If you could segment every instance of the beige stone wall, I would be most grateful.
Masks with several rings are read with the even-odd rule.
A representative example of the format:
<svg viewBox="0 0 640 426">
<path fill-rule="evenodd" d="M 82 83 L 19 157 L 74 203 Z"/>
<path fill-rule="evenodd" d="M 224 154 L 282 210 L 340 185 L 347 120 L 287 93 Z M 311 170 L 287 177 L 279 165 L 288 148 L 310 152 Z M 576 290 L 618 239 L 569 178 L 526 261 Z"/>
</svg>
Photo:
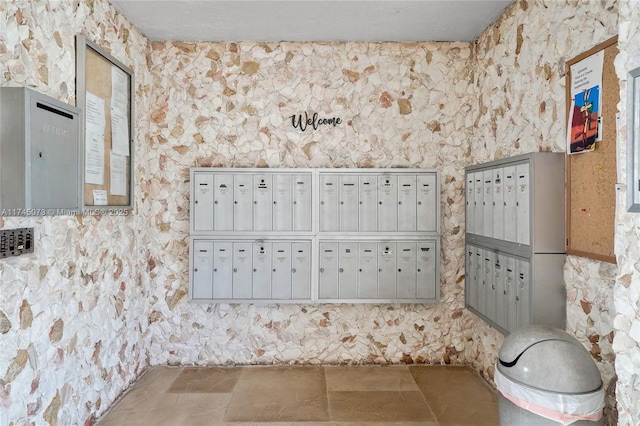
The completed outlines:
<svg viewBox="0 0 640 426">
<path fill-rule="evenodd" d="M 144 226 L 137 209 L 130 217 L 92 217 L 0 218 L 0 228 L 35 227 L 35 253 L 24 257 L 3 259 L 0 263 L 0 424 L 85 424 L 106 410 L 120 393 L 149 365 L 146 355 L 148 343 L 146 315 L 148 308 L 146 293 L 150 280 L 146 272 L 142 241 Z M 67 103 L 75 104 L 75 34 L 81 33 L 106 48 L 121 61 L 135 70 L 138 86 L 136 153 L 142 154 L 148 107 L 144 103 L 147 41 L 105 1 L 2 1 L 0 5 L 0 86 L 27 86 Z M 136 172 L 143 175 L 144 167 Z"/>
</svg>

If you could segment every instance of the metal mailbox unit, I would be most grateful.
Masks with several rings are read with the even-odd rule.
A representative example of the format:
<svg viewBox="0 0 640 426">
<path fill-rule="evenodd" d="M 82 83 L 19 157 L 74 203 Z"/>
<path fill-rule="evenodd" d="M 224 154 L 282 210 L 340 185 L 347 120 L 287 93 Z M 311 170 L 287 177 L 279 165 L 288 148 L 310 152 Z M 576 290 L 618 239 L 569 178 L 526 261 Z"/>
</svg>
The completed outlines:
<svg viewBox="0 0 640 426">
<path fill-rule="evenodd" d="M 532 153 L 472 166 L 466 168 L 466 273 L 465 294 L 466 306 L 503 333 L 508 334 L 519 328 L 533 324 L 541 324 L 564 328 L 566 299 L 563 275 L 565 256 L 565 173 L 563 153 Z"/>
<path fill-rule="evenodd" d="M 365 303 L 395 302 L 408 303 L 430 303 L 439 300 L 439 235 L 440 211 L 439 176 L 436 170 L 412 169 L 233 169 L 191 168 L 191 201 L 190 300 L 205 302 L 294 303 L 298 302 Z"/>
</svg>

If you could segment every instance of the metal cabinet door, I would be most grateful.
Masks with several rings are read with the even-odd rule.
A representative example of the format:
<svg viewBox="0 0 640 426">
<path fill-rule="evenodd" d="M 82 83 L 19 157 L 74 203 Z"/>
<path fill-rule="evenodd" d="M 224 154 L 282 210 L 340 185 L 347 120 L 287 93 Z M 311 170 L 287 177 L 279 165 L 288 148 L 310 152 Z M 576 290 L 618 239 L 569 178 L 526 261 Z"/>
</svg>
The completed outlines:
<svg viewBox="0 0 640 426">
<path fill-rule="evenodd" d="M 232 231 L 234 228 L 234 213 L 233 194 L 234 178 L 232 174 L 225 173 L 223 174 L 216 174 L 214 180 L 214 203 L 213 207 L 214 219 L 214 229 L 217 231 Z"/>
<path fill-rule="evenodd" d="M 396 244 L 397 256 L 396 298 L 401 299 L 415 299 L 417 294 L 417 264 L 416 243 L 412 242 L 399 242 Z"/>
<path fill-rule="evenodd" d="M 482 235 L 488 237 L 493 237 L 493 170 L 491 169 L 483 171 L 483 198 L 482 202 L 483 214 L 483 228 Z"/>
<path fill-rule="evenodd" d="M 417 216 L 416 220 L 417 231 L 426 231 L 437 232 L 437 196 L 436 177 L 435 173 L 429 173 L 427 174 L 418 174 L 416 180 Z"/>
<path fill-rule="evenodd" d="M 378 259 L 377 250 L 377 243 L 373 242 L 360 242 L 358 246 L 358 292 L 357 297 L 363 299 L 373 299 L 378 297 L 378 268 L 377 263 Z"/>
<path fill-rule="evenodd" d="M 340 231 L 358 231 L 358 210 L 359 202 L 358 197 L 359 187 L 358 176 L 354 174 L 349 174 L 347 175 L 341 175 L 339 179 L 340 184 L 339 205 L 339 215 Z"/>
<path fill-rule="evenodd" d="M 233 278 L 232 273 L 233 267 L 232 263 L 233 257 L 233 242 L 226 242 L 216 241 L 213 245 L 213 299 L 233 299 Z"/>
<path fill-rule="evenodd" d="M 474 219 L 475 227 L 475 233 L 478 235 L 484 235 L 484 226 L 483 215 L 484 211 L 483 206 L 483 171 L 475 171 L 474 174 L 474 211 L 475 215 Z"/>
<path fill-rule="evenodd" d="M 206 231 L 213 230 L 214 217 L 213 200 L 213 194 L 214 178 L 211 173 L 194 173 L 193 191 L 194 197 L 194 230 L 199 231 Z"/>
<path fill-rule="evenodd" d="M 503 170 L 504 188 L 503 186 L 504 198 L 503 204 L 504 206 L 504 237 L 505 241 L 516 242 L 516 216 L 517 212 L 516 207 L 516 196 L 517 186 L 515 166 L 505 166 Z"/>
<path fill-rule="evenodd" d="M 504 323 L 504 320 L 500 318 L 504 312 L 500 307 L 498 302 L 501 300 L 503 283 L 503 256 L 498 253 L 494 253 L 494 262 L 493 277 L 490 291 L 490 295 L 487 300 L 488 313 L 490 314 L 489 318 L 502 327 L 501 323 Z"/>
<path fill-rule="evenodd" d="M 274 299 L 292 299 L 292 244 L 289 242 L 272 242 L 272 252 L 271 297 Z"/>
<path fill-rule="evenodd" d="M 209 241 L 194 241 L 193 246 L 193 260 L 192 299 L 196 299 L 204 300 L 213 298 L 213 242 Z"/>
<path fill-rule="evenodd" d="M 339 231 L 338 212 L 339 188 L 339 180 L 337 175 L 327 174 L 320 174 L 319 179 L 320 188 L 319 201 L 320 204 L 319 211 L 320 231 Z"/>
<path fill-rule="evenodd" d="M 398 175 L 398 231 L 416 231 L 417 227 L 417 196 L 416 175 Z"/>
<path fill-rule="evenodd" d="M 484 299 L 483 271 L 484 265 L 484 250 L 478 247 L 474 247 L 475 259 L 477 260 L 474 262 L 475 268 L 475 274 L 476 285 L 474 303 L 473 307 L 479 312 L 481 312 L 480 301 Z"/>
<path fill-rule="evenodd" d="M 312 231 L 312 179 L 310 173 L 305 173 L 303 174 L 296 174 L 292 176 L 293 196 L 293 231 Z"/>
<path fill-rule="evenodd" d="M 288 231 L 292 230 L 292 218 L 293 196 L 291 175 L 283 173 L 281 174 L 275 174 L 272 176 L 273 192 L 273 231 Z"/>
<path fill-rule="evenodd" d="M 320 257 L 319 262 L 319 298 L 324 299 L 338 299 L 338 242 L 319 242 Z"/>
<path fill-rule="evenodd" d="M 437 278 L 436 273 L 436 241 L 430 241 L 428 242 L 421 242 L 417 243 L 417 299 L 435 299 L 436 297 Z"/>
<path fill-rule="evenodd" d="M 252 242 L 234 242 L 233 245 L 233 299 L 252 299 L 252 279 L 253 275 L 252 268 Z"/>
<path fill-rule="evenodd" d="M 396 299 L 396 244 L 391 242 L 378 243 L 378 297 L 381 299 Z"/>
<path fill-rule="evenodd" d="M 253 257 L 252 264 L 253 267 L 252 272 L 252 299 L 270 299 L 272 293 L 271 288 L 272 280 L 272 244 L 269 242 L 254 242 L 252 245 L 252 253 Z"/>
<path fill-rule="evenodd" d="M 268 231 L 272 230 L 273 222 L 273 196 L 272 175 L 268 174 L 258 174 L 253 176 L 253 223 L 254 221 L 253 229 L 256 231 Z"/>
<path fill-rule="evenodd" d="M 493 211 L 492 215 L 493 221 L 493 238 L 500 239 L 504 239 L 504 204 L 503 181 L 503 167 L 498 167 L 493 170 L 493 194 L 492 198 L 493 206 Z"/>
<path fill-rule="evenodd" d="M 504 277 L 504 291 L 505 311 L 506 329 L 510 332 L 516 330 L 517 326 L 516 298 L 517 274 L 517 268 L 516 259 L 510 256 L 505 256 L 504 263 L 504 268 L 505 272 Z"/>
<path fill-rule="evenodd" d="M 516 242 L 527 245 L 530 243 L 530 180 L 529 163 L 516 165 L 517 192 L 516 190 L 516 223 L 517 229 L 516 238 Z"/>
<path fill-rule="evenodd" d="M 251 174 L 238 173 L 234 175 L 234 231 L 251 231 L 253 228 L 253 193 L 252 188 L 253 184 Z"/>
<path fill-rule="evenodd" d="M 495 257 L 495 252 L 485 249 L 484 252 L 484 264 L 483 268 L 484 276 L 483 274 L 484 284 L 484 300 L 482 306 L 485 308 L 481 312 L 491 320 L 495 319 L 495 290 L 494 279 Z"/>
<path fill-rule="evenodd" d="M 338 263 L 338 269 L 339 273 L 338 278 L 339 287 L 338 292 L 339 299 L 353 299 L 357 297 L 358 256 L 358 242 L 340 242 L 338 245 L 339 254 Z"/>
<path fill-rule="evenodd" d="M 393 175 L 384 175 L 378 177 L 378 231 L 397 231 L 398 214 L 397 203 L 398 199 L 397 192 L 397 176 Z"/>
<path fill-rule="evenodd" d="M 311 242 L 294 242 L 291 244 L 292 260 L 291 279 L 292 299 L 300 300 L 301 299 L 311 299 Z"/>
<path fill-rule="evenodd" d="M 377 175 L 359 175 L 359 231 L 377 231 L 378 222 L 377 219 Z"/>
<path fill-rule="evenodd" d="M 475 202 L 474 204 L 475 196 L 475 174 L 472 172 L 468 172 L 466 175 L 466 201 L 465 199 L 466 207 L 466 232 L 474 234 L 476 233 L 475 226 Z"/>
<path fill-rule="evenodd" d="M 467 306 L 474 308 L 476 308 L 477 290 L 477 279 L 475 261 L 476 263 L 476 258 L 475 247 L 470 245 L 466 245 L 465 282 L 465 301 Z"/>
<path fill-rule="evenodd" d="M 531 324 L 530 310 L 531 306 L 530 289 L 530 262 L 518 258 L 517 263 L 516 301 L 517 329 Z"/>
<path fill-rule="evenodd" d="M 506 268 L 507 264 L 505 255 L 499 253 L 496 258 L 496 264 L 494 280 L 496 291 L 496 313 L 495 322 L 501 327 L 506 330 L 507 326 L 506 296 L 505 278 L 506 274 Z"/>
</svg>

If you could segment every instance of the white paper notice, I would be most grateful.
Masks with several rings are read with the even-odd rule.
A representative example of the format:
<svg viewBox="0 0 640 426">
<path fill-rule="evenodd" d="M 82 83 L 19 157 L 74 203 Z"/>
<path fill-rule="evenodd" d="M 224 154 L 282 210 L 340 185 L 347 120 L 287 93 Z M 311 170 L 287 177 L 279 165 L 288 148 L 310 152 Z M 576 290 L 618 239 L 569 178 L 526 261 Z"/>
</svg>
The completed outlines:
<svg viewBox="0 0 640 426">
<path fill-rule="evenodd" d="M 107 191 L 105 190 L 93 190 L 93 199 L 94 205 L 98 206 L 99 205 L 107 205 L 108 202 L 107 197 Z"/>
<path fill-rule="evenodd" d="M 129 122 L 127 113 L 128 111 L 128 75 L 115 65 L 112 68 L 112 87 L 111 110 L 112 149 L 114 153 L 121 155 L 129 155 Z"/>
<path fill-rule="evenodd" d="M 105 114 L 105 100 L 91 93 L 86 92 L 86 130 L 85 153 L 85 183 L 101 185 L 104 183 L 104 152 Z"/>
<path fill-rule="evenodd" d="M 117 154 L 111 150 L 110 163 L 110 195 L 118 195 L 125 196 L 126 195 L 126 156 Z"/>
</svg>

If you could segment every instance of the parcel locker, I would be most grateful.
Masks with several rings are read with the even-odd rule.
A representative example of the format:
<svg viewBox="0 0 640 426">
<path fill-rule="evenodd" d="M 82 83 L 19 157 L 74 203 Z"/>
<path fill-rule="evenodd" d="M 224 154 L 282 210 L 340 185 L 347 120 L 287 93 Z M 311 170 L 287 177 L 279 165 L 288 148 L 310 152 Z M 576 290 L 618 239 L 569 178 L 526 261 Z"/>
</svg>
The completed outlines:
<svg viewBox="0 0 640 426">
<path fill-rule="evenodd" d="M 437 222 L 438 218 L 437 211 L 437 190 L 436 183 L 437 179 L 435 174 L 419 174 L 416 178 L 416 230 L 419 231 L 437 232 Z"/>
<path fill-rule="evenodd" d="M 483 216 L 484 212 L 483 199 L 483 171 L 479 171 L 474 173 L 474 193 L 475 191 L 474 200 L 474 211 L 475 215 L 474 219 L 475 233 L 479 235 L 484 235 L 484 221 Z"/>
<path fill-rule="evenodd" d="M 268 174 L 260 175 L 253 175 L 253 226 L 253 230 L 258 231 L 271 231 L 273 228 L 273 206 L 272 208 L 273 198 L 272 175 Z"/>
<path fill-rule="evenodd" d="M 383 242 L 378 244 L 378 297 L 382 299 L 392 299 L 396 298 L 396 244 L 393 242 Z"/>
<path fill-rule="evenodd" d="M 338 297 L 342 299 L 353 299 L 357 297 L 358 260 L 358 242 L 339 242 L 338 245 L 339 254 L 338 261 L 338 280 L 339 286 L 338 293 Z"/>
<path fill-rule="evenodd" d="M 430 242 L 421 242 L 417 243 L 417 248 L 416 252 L 417 256 L 417 299 L 436 299 L 437 296 L 436 291 L 437 285 L 436 278 L 436 244 L 435 240 Z"/>
<path fill-rule="evenodd" d="M 206 241 L 198 241 L 193 243 L 193 260 L 192 299 L 211 299 L 213 296 L 213 243 Z"/>
<path fill-rule="evenodd" d="M 340 231 L 358 231 L 358 221 L 359 217 L 358 212 L 358 195 L 359 189 L 358 176 L 354 174 L 347 175 L 341 175 L 339 178 L 340 187 L 339 188 L 339 223 Z"/>
<path fill-rule="evenodd" d="M 505 166 L 503 170 L 504 186 L 503 190 L 504 194 L 503 202 L 504 208 L 504 240 L 511 242 L 516 242 L 516 234 L 517 230 L 516 225 L 517 208 L 516 210 L 517 184 L 515 166 Z"/>
<path fill-rule="evenodd" d="M 516 268 L 517 272 L 516 277 L 516 315 L 517 319 L 516 328 L 520 328 L 531 324 L 530 305 L 530 280 L 529 282 L 530 265 L 528 261 L 520 259 L 515 261 L 517 265 Z"/>
<path fill-rule="evenodd" d="M 466 207 L 465 213 L 466 223 L 466 232 L 472 234 L 477 233 L 475 227 L 475 173 L 468 172 L 466 176 L 466 195 L 465 199 Z"/>
<path fill-rule="evenodd" d="M 339 200 L 339 178 L 337 175 L 327 174 L 321 174 L 319 184 L 320 188 L 319 201 L 319 205 L 320 231 L 339 231 L 339 226 L 338 204 Z"/>
<path fill-rule="evenodd" d="M 252 263 L 253 258 L 251 242 L 233 242 L 233 256 L 232 260 L 233 264 L 233 277 L 232 281 L 233 289 L 233 299 L 252 299 L 252 282 L 253 278 Z"/>
<path fill-rule="evenodd" d="M 292 256 L 291 249 L 292 247 L 290 242 L 274 242 L 271 244 L 272 256 L 271 291 L 271 295 L 273 299 L 291 299 L 292 295 Z"/>
<path fill-rule="evenodd" d="M 416 177 L 415 175 L 400 175 L 397 177 L 398 181 L 398 231 L 415 231 L 417 222 L 417 200 Z"/>
<path fill-rule="evenodd" d="M 530 220 L 529 167 L 529 163 L 524 164 L 520 164 L 516 166 L 516 182 L 517 186 L 516 195 L 516 225 L 517 229 L 516 234 L 516 242 L 523 244 L 528 245 L 530 240 Z"/>
<path fill-rule="evenodd" d="M 319 275 L 318 279 L 319 293 L 319 298 L 324 299 L 334 299 L 338 298 L 338 242 L 319 242 Z"/>
<path fill-rule="evenodd" d="M 272 272 L 272 243 L 266 242 L 253 242 L 252 277 L 252 299 L 267 299 L 271 298 Z"/>
<path fill-rule="evenodd" d="M 399 242 L 396 244 L 397 256 L 396 296 L 399 299 L 409 299 L 416 298 L 417 294 L 416 284 L 417 286 L 417 267 L 416 242 Z"/>
<path fill-rule="evenodd" d="M 232 231 L 234 227 L 233 192 L 233 175 L 229 174 L 215 174 L 214 178 L 213 199 L 214 197 L 213 214 L 214 223 L 213 228 L 217 231 Z"/>
<path fill-rule="evenodd" d="M 193 218 L 194 222 L 193 226 L 194 230 L 201 231 L 208 231 L 214 229 L 214 208 L 213 210 L 214 202 L 213 190 L 214 184 L 214 175 L 207 173 L 199 173 L 194 175 L 193 189 L 194 203 L 194 207 Z"/>
<path fill-rule="evenodd" d="M 213 299 L 233 299 L 233 263 L 233 243 L 229 242 L 215 241 L 213 245 Z"/>
<path fill-rule="evenodd" d="M 293 224 L 292 230 L 296 231 L 312 231 L 312 213 L 313 209 L 312 202 L 312 181 L 310 172 L 305 174 L 296 174 L 292 176 L 293 196 L 293 216 L 292 220 Z"/>
<path fill-rule="evenodd" d="M 307 299 L 311 298 L 311 249 L 311 242 L 293 242 L 291 245 L 291 262 L 292 266 L 291 271 L 291 297 L 296 300 Z"/>
<path fill-rule="evenodd" d="M 397 176 L 393 175 L 383 175 L 378 177 L 378 231 L 398 231 L 398 211 L 397 204 L 398 200 L 397 181 Z"/>
<path fill-rule="evenodd" d="M 493 171 L 493 193 L 492 197 L 493 209 L 492 215 L 493 223 L 493 238 L 500 239 L 504 239 L 504 204 L 503 181 L 503 176 L 502 178 L 503 171 L 502 167 L 496 167 Z"/>
<path fill-rule="evenodd" d="M 253 185 L 253 178 L 251 174 L 236 173 L 238 174 L 234 174 L 234 191 L 233 195 L 234 199 L 234 231 L 249 231 L 253 230 L 253 193 L 252 189 Z"/>
<path fill-rule="evenodd" d="M 288 231 L 292 230 L 292 211 L 293 199 L 291 175 L 287 174 L 275 174 L 272 176 L 273 194 L 273 203 L 272 207 L 273 223 L 273 231 Z"/>
<path fill-rule="evenodd" d="M 360 242 L 358 246 L 358 292 L 357 297 L 363 299 L 374 299 L 378 297 L 378 273 L 377 260 L 378 262 L 377 246 L 377 242 Z"/>
<path fill-rule="evenodd" d="M 359 175 L 359 231 L 366 231 L 373 232 L 377 231 L 378 224 L 377 217 L 377 175 Z"/>
</svg>

